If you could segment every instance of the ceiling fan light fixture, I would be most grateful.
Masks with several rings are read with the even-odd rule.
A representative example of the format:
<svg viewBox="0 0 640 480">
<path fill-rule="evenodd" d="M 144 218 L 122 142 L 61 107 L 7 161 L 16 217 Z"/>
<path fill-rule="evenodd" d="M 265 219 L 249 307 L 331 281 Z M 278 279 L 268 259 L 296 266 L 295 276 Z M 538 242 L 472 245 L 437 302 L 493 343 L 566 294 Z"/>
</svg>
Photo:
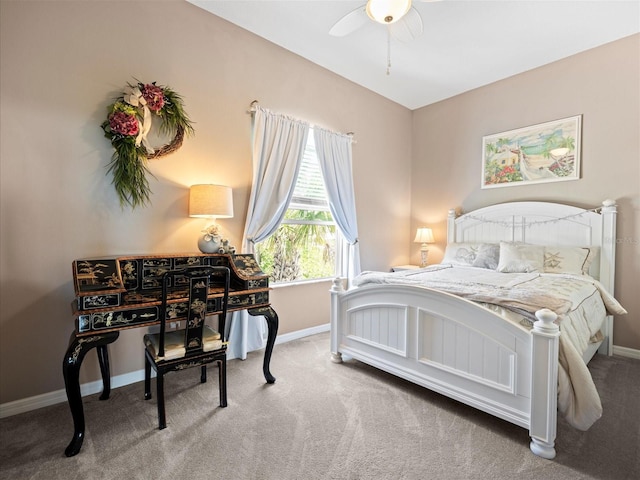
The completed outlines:
<svg viewBox="0 0 640 480">
<path fill-rule="evenodd" d="M 382 24 L 390 24 L 399 20 L 407 13 L 411 6 L 411 0 L 368 0 L 366 7 L 366 13 L 371 19 Z"/>
</svg>

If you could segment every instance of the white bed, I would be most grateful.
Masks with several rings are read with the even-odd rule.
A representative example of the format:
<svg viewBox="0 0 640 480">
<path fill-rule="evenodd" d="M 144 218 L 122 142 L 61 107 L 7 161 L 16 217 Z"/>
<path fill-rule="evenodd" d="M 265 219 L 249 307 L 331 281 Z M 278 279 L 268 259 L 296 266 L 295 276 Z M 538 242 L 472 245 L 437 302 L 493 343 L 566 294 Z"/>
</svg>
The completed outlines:
<svg viewBox="0 0 640 480">
<path fill-rule="evenodd" d="M 558 357 L 566 361 L 567 354 L 561 351 L 559 338 L 561 334 L 553 311 L 543 308 L 536 311 L 537 321 L 528 329 L 480 304 L 440 290 L 410 283 L 393 284 L 386 281 L 345 289 L 343 279 L 336 279 L 331 290 L 331 353 L 333 362 L 341 362 L 343 354 L 393 374 L 528 429 L 532 453 L 545 458 L 554 458 L 558 405 Z M 514 202 L 487 207 L 459 216 L 450 210 L 448 221 L 448 244 L 509 242 L 515 244 L 574 247 L 587 246 L 598 252 L 587 273 L 613 296 L 616 234 L 616 203 L 607 199 L 599 209 L 585 209 L 561 204 L 542 202 Z M 602 313 L 600 341 L 581 346 L 578 357 L 582 370 L 595 353 L 611 354 L 613 316 Z M 576 388 L 577 395 L 583 385 L 588 392 L 590 377 Z M 561 367 L 561 386 L 565 375 Z"/>
</svg>

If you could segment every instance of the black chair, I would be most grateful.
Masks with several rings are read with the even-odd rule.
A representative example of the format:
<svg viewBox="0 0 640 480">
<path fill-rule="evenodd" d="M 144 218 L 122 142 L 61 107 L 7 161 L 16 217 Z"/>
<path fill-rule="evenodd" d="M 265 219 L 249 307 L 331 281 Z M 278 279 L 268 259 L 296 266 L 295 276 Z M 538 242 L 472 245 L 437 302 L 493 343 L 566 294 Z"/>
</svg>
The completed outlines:
<svg viewBox="0 0 640 480">
<path fill-rule="evenodd" d="M 175 371 L 201 366 L 201 383 L 207 382 L 206 365 L 214 362 L 218 364 L 219 374 L 220 407 L 227 407 L 226 376 L 226 343 L 224 335 L 229 294 L 230 268 L 217 266 L 194 266 L 167 272 L 162 276 L 162 303 L 160 313 L 160 333 L 144 335 L 145 353 L 145 400 L 151 399 L 151 367 L 157 372 L 157 396 L 159 429 L 164 429 L 166 425 L 164 394 L 164 373 Z M 214 310 L 218 312 L 218 333 L 205 323 L 208 293 L 220 293 L 208 302 L 215 301 Z M 166 322 L 185 321 L 185 328 L 166 332 Z M 188 302 L 184 301 L 188 294 Z"/>
</svg>

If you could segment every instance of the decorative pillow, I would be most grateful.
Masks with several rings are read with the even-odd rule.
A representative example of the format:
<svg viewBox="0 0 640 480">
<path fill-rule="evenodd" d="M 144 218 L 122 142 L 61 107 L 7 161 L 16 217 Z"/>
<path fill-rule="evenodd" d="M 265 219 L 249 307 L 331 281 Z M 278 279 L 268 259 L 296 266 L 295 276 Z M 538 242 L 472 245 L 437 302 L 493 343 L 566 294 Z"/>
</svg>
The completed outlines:
<svg viewBox="0 0 640 480">
<path fill-rule="evenodd" d="M 472 265 L 476 258 L 480 244 L 478 243 L 451 243 L 446 246 L 446 248 L 444 257 L 441 263 L 448 263 L 453 265 L 472 266 Z"/>
<path fill-rule="evenodd" d="M 477 254 L 472 266 L 475 267 L 490 269 L 495 270 L 498 266 L 500 254 L 500 244 L 480 244 L 478 248 Z"/>
<path fill-rule="evenodd" d="M 519 273 L 542 272 L 544 268 L 544 257 L 545 247 L 538 245 L 516 244 L 514 243 L 500 242 L 500 256 L 497 270 L 506 273 Z"/>
<path fill-rule="evenodd" d="M 563 273 L 579 275 L 588 274 L 590 266 L 597 253 L 597 247 L 556 247 L 546 246 L 544 254 L 544 273 Z"/>
<path fill-rule="evenodd" d="M 475 243 L 451 243 L 446 246 L 444 257 L 441 263 L 447 263 L 455 265 L 471 266 L 476 257 L 479 244 Z"/>
<path fill-rule="evenodd" d="M 497 267 L 499 255 L 499 244 L 493 244 L 462 242 L 463 243 L 452 243 L 447 245 L 442 263 L 448 263 L 454 265 L 494 269 Z"/>
</svg>

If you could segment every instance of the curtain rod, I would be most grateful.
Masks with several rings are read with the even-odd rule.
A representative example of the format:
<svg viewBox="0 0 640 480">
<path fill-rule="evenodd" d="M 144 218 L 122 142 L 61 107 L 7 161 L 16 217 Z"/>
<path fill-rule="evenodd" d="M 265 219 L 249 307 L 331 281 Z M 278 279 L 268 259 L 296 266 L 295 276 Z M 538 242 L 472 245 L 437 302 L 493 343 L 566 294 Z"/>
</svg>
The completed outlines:
<svg viewBox="0 0 640 480">
<path fill-rule="evenodd" d="M 247 114 L 252 114 L 256 111 L 256 107 L 260 104 L 258 100 L 254 100 L 250 103 L 249 110 L 247 110 Z M 357 143 L 357 141 L 353 138 L 355 134 L 354 132 L 348 132 L 344 135 L 351 137 L 353 145 Z"/>
<path fill-rule="evenodd" d="M 250 105 L 249 110 L 248 109 L 247 113 L 254 113 L 256 109 L 256 107 L 259 103 L 258 100 L 253 100 Z"/>
</svg>

